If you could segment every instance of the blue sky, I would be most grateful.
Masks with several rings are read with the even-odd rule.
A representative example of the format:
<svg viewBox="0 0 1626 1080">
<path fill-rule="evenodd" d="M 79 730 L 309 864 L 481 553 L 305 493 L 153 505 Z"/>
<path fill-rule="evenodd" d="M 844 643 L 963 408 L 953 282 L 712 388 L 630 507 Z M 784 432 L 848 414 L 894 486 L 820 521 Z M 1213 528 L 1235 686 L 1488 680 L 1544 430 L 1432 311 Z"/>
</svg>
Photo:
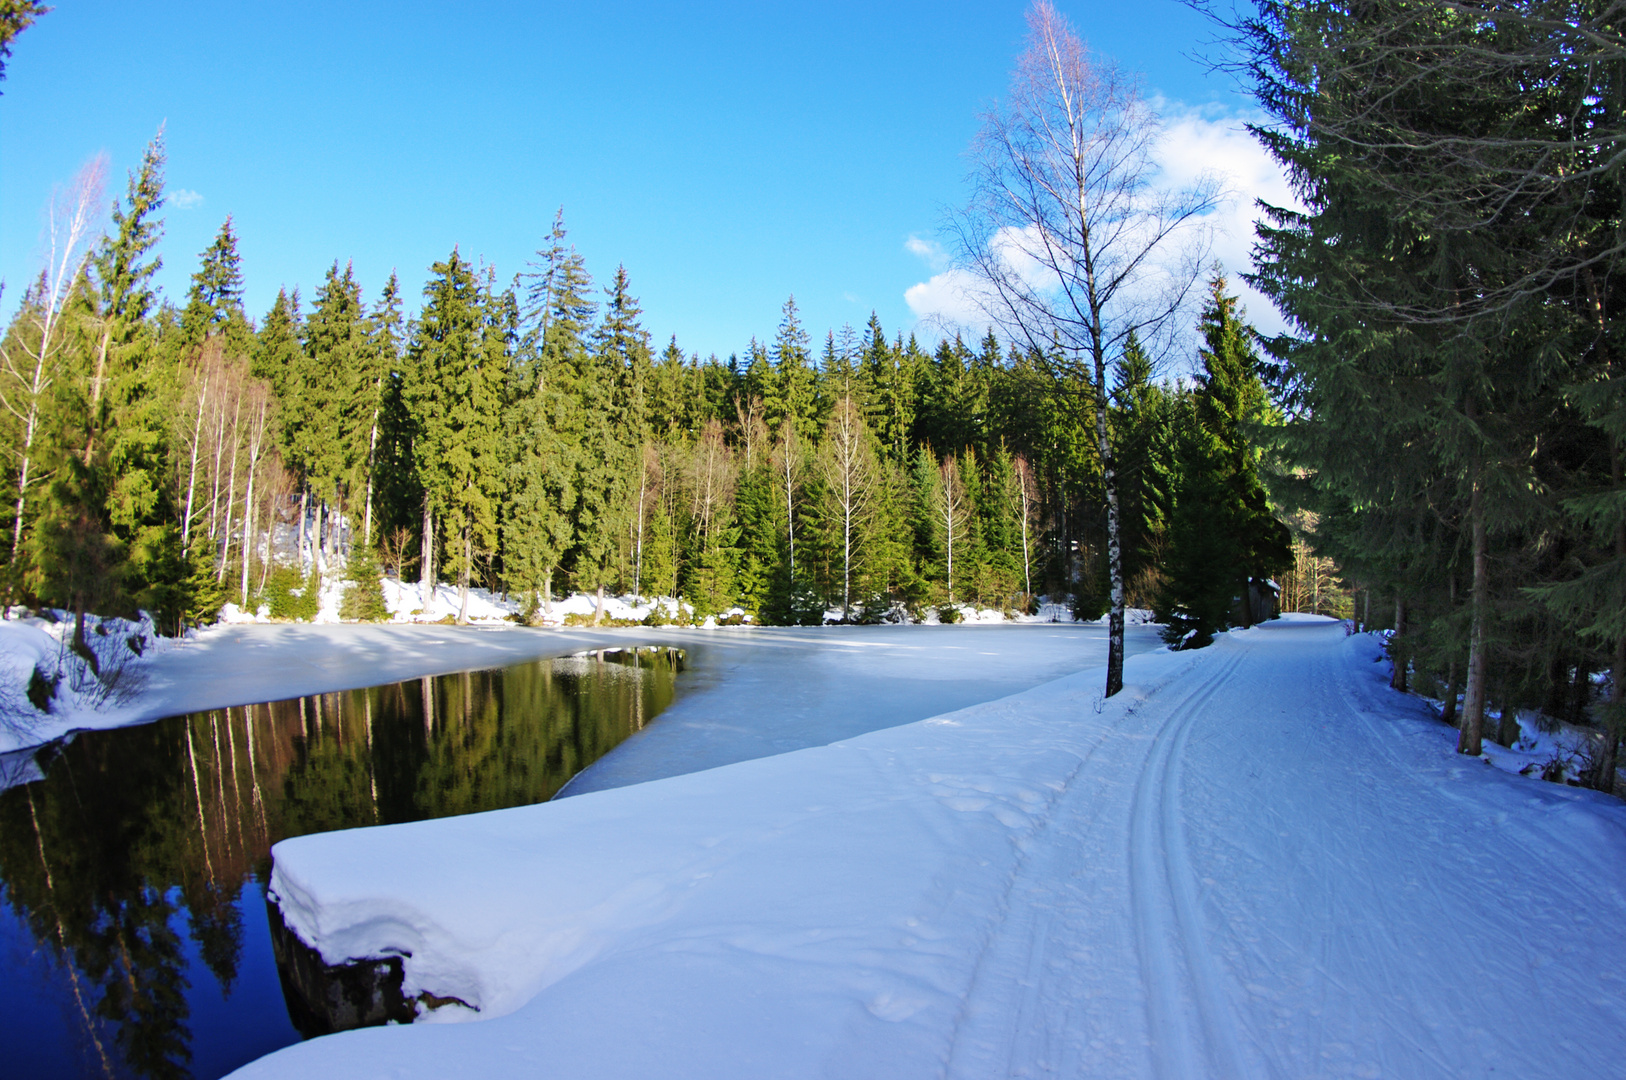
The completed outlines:
<svg viewBox="0 0 1626 1080">
<path fill-rule="evenodd" d="M 944 209 L 964 201 L 964 153 L 983 109 L 1001 94 L 1024 33 L 1024 2 L 777 5 L 670 3 L 215 3 L 64 0 L 16 41 L 0 96 L 0 264 L 6 317 L 42 261 L 42 211 L 52 190 L 99 150 L 110 157 L 109 196 L 119 194 L 145 143 L 165 124 L 169 158 L 163 291 L 176 300 L 227 213 L 239 232 L 250 315 L 263 316 L 280 285 L 299 286 L 307 299 L 331 262 L 351 260 L 370 300 L 395 268 L 412 307 L 430 264 L 452 250 L 494 263 L 502 280 L 524 267 L 562 204 L 571 238 L 601 285 L 624 263 L 658 346 L 674 333 L 686 351 L 727 355 L 774 333 L 785 297 L 793 292 L 813 337 L 877 312 L 889 333 L 909 332 L 932 302 L 928 286 L 943 263 L 933 246 Z M 1057 4 L 1092 47 L 1145 74 L 1193 160 L 1234 163 L 1238 190 L 1273 187 L 1254 150 L 1233 124 L 1249 105 L 1230 80 L 1193 59 L 1213 30 L 1175 0 L 1134 3 L 1063 0 Z M 1246 237 L 1219 246 L 1233 270 L 1245 260 Z M 1246 233 L 1246 199 L 1234 215 Z"/>
</svg>

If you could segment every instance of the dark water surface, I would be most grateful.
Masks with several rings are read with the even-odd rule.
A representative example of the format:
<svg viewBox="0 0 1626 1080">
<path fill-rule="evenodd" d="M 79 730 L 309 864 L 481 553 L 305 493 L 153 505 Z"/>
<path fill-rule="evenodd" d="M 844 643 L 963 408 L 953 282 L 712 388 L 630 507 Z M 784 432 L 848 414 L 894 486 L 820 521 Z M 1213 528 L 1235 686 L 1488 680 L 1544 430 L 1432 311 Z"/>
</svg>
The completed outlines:
<svg viewBox="0 0 1626 1080">
<path fill-rule="evenodd" d="M 13 755 L 0 769 L 15 784 L 0 794 L 0 1073 L 7 1077 L 138 1077 L 210 1080 L 299 1038 L 287 1015 L 271 950 L 264 901 L 271 845 L 285 837 L 334 829 L 426 819 L 541 802 L 553 796 L 573 775 L 650 721 L 672 701 L 685 654 L 675 648 L 608 649 L 561 659 L 188 715 L 137 727 L 81 735 L 40 751 L 33 766 Z M 44 777 L 18 784 L 37 767 Z"/>
</svg>

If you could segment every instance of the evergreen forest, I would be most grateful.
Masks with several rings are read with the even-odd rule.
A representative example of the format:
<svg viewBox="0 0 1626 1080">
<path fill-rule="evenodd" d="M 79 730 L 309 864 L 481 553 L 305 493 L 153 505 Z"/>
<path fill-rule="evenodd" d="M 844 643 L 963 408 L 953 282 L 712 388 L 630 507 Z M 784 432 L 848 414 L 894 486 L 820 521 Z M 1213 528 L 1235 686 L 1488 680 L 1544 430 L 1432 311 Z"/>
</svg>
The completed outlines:
<svg viewBox="0 0 1626 1080">
<path fill-rule="evenodd" d="M 152 288 L 162 230 L 164 145 L 155 139 L 82 260 L 58 259 L 31 286 L 6 334 L 1 378 L 12 520 L 3 578 L 11 601 L 75 612 L 149 612 L 167 629 L 212 622 L 226 602 L 287 617 L 311 617 L 320 580 L 376 580 L 381 574 L 508 594 L 535 619 L 563 592 L 681 598 L 666 614 L 792 624 L 890 619 L 973 603 L 1009 612 L 1034 608 L 1045 593 L 1091 619 L 1107 610 L 1103 496 L 1090 383 L 1059 378 L 1045 358 L 989 335 L 972 345 L 955 336 L 929 347 L 870 322 L 813 338 L 788 298 L 773 332 L 725 359 L 687 354 L 676 340 L 655 344 L 624 266 L 596 285 L 559 216 L 530 263 L 509 279 L 452 251 L 432 267 L 420 298 L 403 296 L 394 276 L 369 290 L 336 261 L 308 297 L 286 288 L 259 318 L 243 310 L 243 271 L 230 218 L 201 257 L 179 304 Z M 1229 624 L 1246 579 L 1285 570 L 1288 540 L 1265 504 L 1250 425 L 1270 418 L 1252 333 L 1217 275 L 1203 316 L 1203 375 L 1180 382 L 1154 379 L 1160 364 L 1132 339 L 1119 358 L 1110 411 L 1120 452 L 1130 602 L 1167 610 L 1194 644 Z M 353 589 L 349 615 L 379 617 L 382 605 L 369 589 Z M 1276 531 L 1259 544 L 1260 517 Z"/>
</svg>

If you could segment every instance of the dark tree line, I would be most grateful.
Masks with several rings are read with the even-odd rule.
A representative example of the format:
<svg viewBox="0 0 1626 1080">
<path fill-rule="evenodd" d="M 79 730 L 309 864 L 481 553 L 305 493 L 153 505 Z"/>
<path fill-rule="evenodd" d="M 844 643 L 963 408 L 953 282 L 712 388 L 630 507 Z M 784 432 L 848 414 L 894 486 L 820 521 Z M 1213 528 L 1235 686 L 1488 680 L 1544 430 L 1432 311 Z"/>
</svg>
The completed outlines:
<svg viewBox="0 0 1626 1080">
<path fill-rule="evenodd" d="M 1512 3 L 1340 4 L 1295 0 L 1260 4 L 1257 17 L 1239 26 L 1244 68 L 1273 121 L 1257 132 L 1290 173 L 1304 210 L 1270 207 L 1260 234 L 1255 281 L 1295 323 L 1295 332 L 1269 343 L 1286 418 L 1281 449 L 1296 469 L 1282 494 L 1318 517 L 1314 542 L 1372 595 L 1394 630 L 1395 684 L 1417 681 L 1442 697 L 1463 753 L 1478 754 L 1486 731 L 1505 744 L 1517 737 L 1517 709 L 1601 725 L 1586 776 L 1611 790 L 1622 723 L 1621 673 L 1626 670 L 1626 486 L 1622 474 L 1626 411 L 1620 341 L 1626 289 L 1614 275 L 1626 237 L 1626 188 L 1622 182 L 1626 56 L 1619 3 L 1522 0 Z M 1599 703 L 1598 677 L 1607 671 L 1607 702 Z"/>
</svg>

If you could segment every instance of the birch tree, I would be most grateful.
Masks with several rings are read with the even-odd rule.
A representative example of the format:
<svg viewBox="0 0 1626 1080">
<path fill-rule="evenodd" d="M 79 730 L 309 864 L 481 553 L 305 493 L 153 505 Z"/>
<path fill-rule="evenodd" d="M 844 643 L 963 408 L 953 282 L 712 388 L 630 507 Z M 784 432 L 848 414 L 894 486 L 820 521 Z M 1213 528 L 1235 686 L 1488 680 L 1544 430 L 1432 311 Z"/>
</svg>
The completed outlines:
<svg viewBox="0 0 1626 1080">
<path fill-rule="evenodd" d="M 14 561 L 21 544 L 29 488 L 38 481 L 36 454 L 43 407 L 58 375 L 58 364 L 66 339 L 64 317 L 69 298 L 81 284 L 92 253 L 91 243 L 104 194 L 107 160 L 102 154 L 85 163 L 67 188 L 55 191 L 48 205 L 47 264 L 33 288 L 27 294 L 19 316 L 25 332 L 9 334 L 0 343 L 0 402 L 20 426 L 18 443 L 11 449 L 16 461 L 17 474 L 11 554 Z"/>
<path fill-rule="evenodd" d="M 954 604 L 954 554 L 957 541 L 963 542 L 966 531 L 966 521 L 969 511 L 964 483 L 956 459 L 952 455 L 943 457 L 939 465 L 939 483 L 933 487 L 933 510 L 945 553 L 945 571 L 948 602 Z"/>
<path fill-rule="evenodd" d="M 875 478 L 876 462 L 859 405 L 849 396 L 844 396 L 836 404 L 827 425 L 819 461 L 832 517 L 840 538 L 842 566 L 842 619 L 849 622 L 856 542 L 869 516 L 871 495 Z"/>
<path fill-rule="evenodd" d="M 1016 65 L 1006 103 L 987 114 L 972 147 L 972 195 L 966 209 L 955 217 L 963 264 L 979 284 L 973 298 L 1009 336 L 1026 343 L 1055 380 L 1091 406 L 1106 498 L 1111 592 L 1107 697 L 1121 690 L 1124 649 L 1124 582 L 1115 460 L 1108 424 L 1108 365 L 1132 332 L 1148 338 L 1166 327 L 1187 302 L 1208 246 L 1201 219 L 1218 205 L 1218 186 L 1207 178 L 1179 190 L 1160 187 L 1156 154 L 1161 131 L 1158 116 L 1141 94 L 1138 79 L 1091 53 L 1047 0 L 1040 0 L 1028 10 L 1029 40 Z"/>
</svg>

